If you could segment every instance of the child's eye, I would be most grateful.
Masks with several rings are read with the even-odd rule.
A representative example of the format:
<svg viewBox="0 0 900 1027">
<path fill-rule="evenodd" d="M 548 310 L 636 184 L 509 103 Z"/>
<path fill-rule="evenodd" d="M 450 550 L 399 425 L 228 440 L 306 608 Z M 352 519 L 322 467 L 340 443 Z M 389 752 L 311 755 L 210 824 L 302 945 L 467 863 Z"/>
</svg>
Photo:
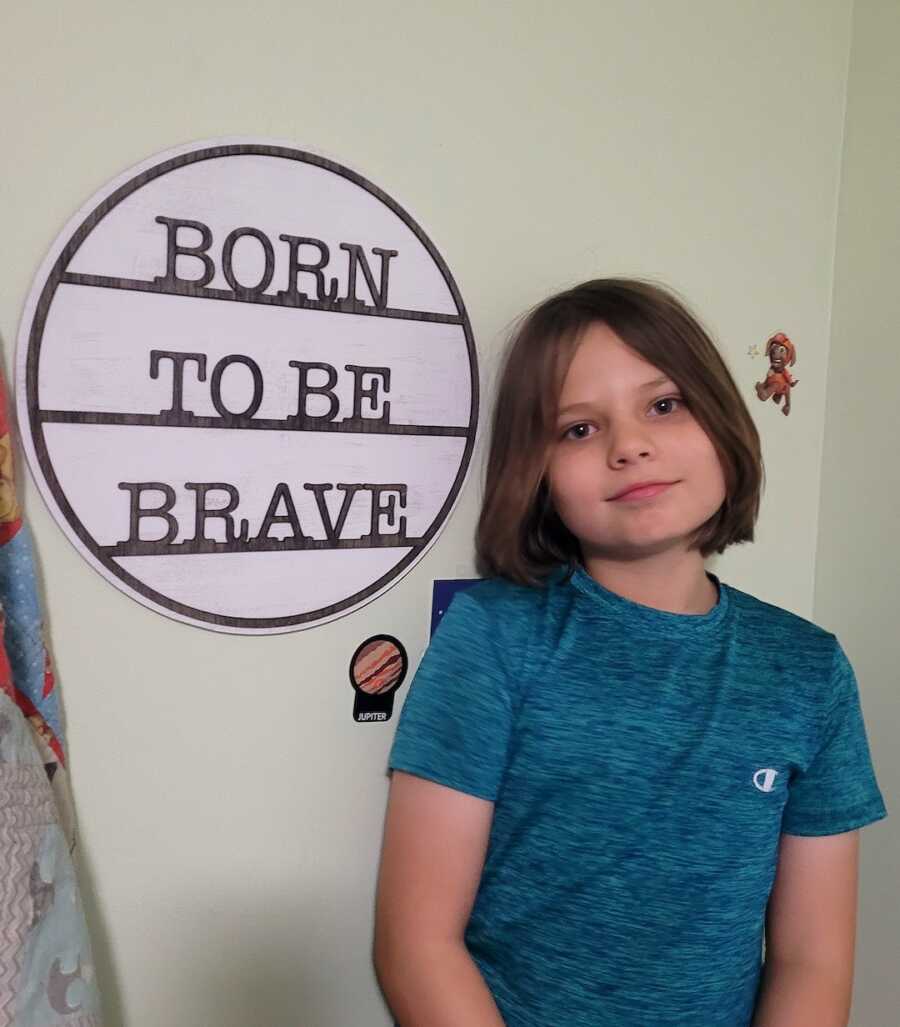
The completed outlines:
<svg viewBox="0 0 900 1027">
<path fill-rule="evenodd" d="M 577 440 L 589 437 L 596 430 L 593 426 L 587 423 L 581 423 L 571 426 L 563 432 L 563 438 Z"/>
<path fill-rule="evenodd" d="M 658 416 L 663 416 L 671 414 L 684 405 L 683 400 L 679 397 L 672 396 L 658 399 L 652 405 L 651 409 L 654 414 Z"/>
</svg>

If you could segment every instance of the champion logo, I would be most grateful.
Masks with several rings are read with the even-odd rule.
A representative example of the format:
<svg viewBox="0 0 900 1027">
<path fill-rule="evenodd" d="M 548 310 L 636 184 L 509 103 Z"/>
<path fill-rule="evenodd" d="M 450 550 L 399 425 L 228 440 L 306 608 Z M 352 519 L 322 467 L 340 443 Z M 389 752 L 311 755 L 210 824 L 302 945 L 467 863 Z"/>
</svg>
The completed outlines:
<svg viewBox="0 0 900 1027">
<path fill-rule="evenodd" d="M 774 785 L 774 781 L 779 772 L 771 768 L 762 768 L 755 772 L 752 779 L 755 786 L 758 790 L 765 792 L 772 792 Z"/>
</svg>

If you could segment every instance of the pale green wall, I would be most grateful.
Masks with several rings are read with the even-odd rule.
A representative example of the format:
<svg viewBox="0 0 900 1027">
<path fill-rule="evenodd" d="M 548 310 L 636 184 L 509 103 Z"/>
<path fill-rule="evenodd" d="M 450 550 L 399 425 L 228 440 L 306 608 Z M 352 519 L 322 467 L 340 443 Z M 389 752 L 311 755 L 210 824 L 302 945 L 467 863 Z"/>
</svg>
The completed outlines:
<svg viewBox="0 0 900 1027">
<path fill-rule="evenodd" d="M 757 544 L 728 553 L 717 569 L 728 581 L 806 616 L 812 615 L 833 267 L 851 14 L 850 0 L 740 2 L 645 0 L 397 3 L 161 2 L 153 6 L 102 0 L 66 4 L 37 1 L 5 11 L 0 84 L 6 160 L 0 190 L 5 266 L 0 282 L 0 339 L 7 370 L 30 280 L 59 229 L 95 190 L 135 162 L 182 142 L 243 133 L 277 138 L 323 152 L 364 174 L 411 211 L 442 252 L 467 302 L 488 384 L 501 333 L 520 309 L 548 292 L 593 274 L 632 273 L 658 277 L 684 292 L 715 332 L 763 434 L 769 484 Z M 378 1027 L 387 1023 L 369 963 L 372 900 L 387 784 L 383 768 L 400 704 L 390 725 L 354 725 L 346 664 L 359 641 L 378 630 L 399 636 L 415 660 L 425 643 L 431 579 L 468 574 L 479 489 L 477 464 L 448 527 L 424 560 L 381 599 L 353 615 L 309 632 L 265 638 L 224 637 L 167 620 L 121 595 L 87 566 L 54 525 L 33 486 L 26 485 L 26 509 L 36 535 L 69 728 L 85 887 L 111 1027 L 301 1024 L 305 1027 Z M 781 328 L 798 341 L 800 385 L 790 419 L 752 393 L 766 365 L 747 351 Z M 872 981 L 874 1003 L 894 985 Z M 888 887 L 887 862 L 869 887 Z"/>
<path fill-rule="evenodd" d="M 853 1027 L 879 1027 L 897 1022 L 900 1005 L 900 977 L 897 972 L 900 937 L 900 835 L 895 797 L 900 787 L 900 765 L 896 741 L 900 671 L 900 357 L 900 65 L 900 6 L 890 0 L 855 0 L 837 241 L 816 573 L 815 618 L 839 635 L 856 669 L 878 777 L 889 808 L 889 819 L 863 834 L 858 955 Z"/>
</svg>

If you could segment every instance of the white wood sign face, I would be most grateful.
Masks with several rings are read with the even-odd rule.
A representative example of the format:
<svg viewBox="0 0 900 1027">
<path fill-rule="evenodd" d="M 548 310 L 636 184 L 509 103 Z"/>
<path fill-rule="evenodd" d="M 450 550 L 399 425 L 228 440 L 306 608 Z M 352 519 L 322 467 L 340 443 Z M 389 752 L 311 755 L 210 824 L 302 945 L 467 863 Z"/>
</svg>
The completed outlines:
<svg viewBox="0 0 900 1027">
<path fill-rule="evenodd" d="M 452 510 L 470 462 L 478 418 L 478 372 L 470 325 L 454 280 L 437 250 L 409 214 L 365 178 L 321 156 L 258 140 L 229 140 L 188 146 L 150 159 L 102 189 L 62 232 L 35 280 L 21 325 L 16 374 L 19 421 L 31 469 L 57 521 L 89 562 L 120 589 L 158 612 L 200 626 L 231 632 L 272 633 L 312 626 L 353 611 L 386 590 L 424 554 Z"/>
</svg>

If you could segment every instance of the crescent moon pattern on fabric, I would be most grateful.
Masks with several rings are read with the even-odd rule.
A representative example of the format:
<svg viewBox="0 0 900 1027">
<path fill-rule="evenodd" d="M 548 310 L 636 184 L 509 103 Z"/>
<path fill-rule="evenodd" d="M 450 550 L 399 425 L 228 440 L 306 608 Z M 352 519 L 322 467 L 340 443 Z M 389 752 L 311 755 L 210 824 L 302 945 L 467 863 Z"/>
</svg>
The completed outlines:
<svg viewBox="0 0 900 1027">
<path fill-rule="evenodd" d="M 47 994 L 49 1002 L 54 1011 L 63 1014 L 77 1012 L 81 1007 L 81 1003 L 74 1006 L 69 1006 L 66 998 L 69 986 L 75 979 L 81 979 L 82 966 L 80 955 L 74 972 L 64 973 L 61 968 L 61 960 L 57 958 L 52 965 L 47 984 Z"/>
</svg>

